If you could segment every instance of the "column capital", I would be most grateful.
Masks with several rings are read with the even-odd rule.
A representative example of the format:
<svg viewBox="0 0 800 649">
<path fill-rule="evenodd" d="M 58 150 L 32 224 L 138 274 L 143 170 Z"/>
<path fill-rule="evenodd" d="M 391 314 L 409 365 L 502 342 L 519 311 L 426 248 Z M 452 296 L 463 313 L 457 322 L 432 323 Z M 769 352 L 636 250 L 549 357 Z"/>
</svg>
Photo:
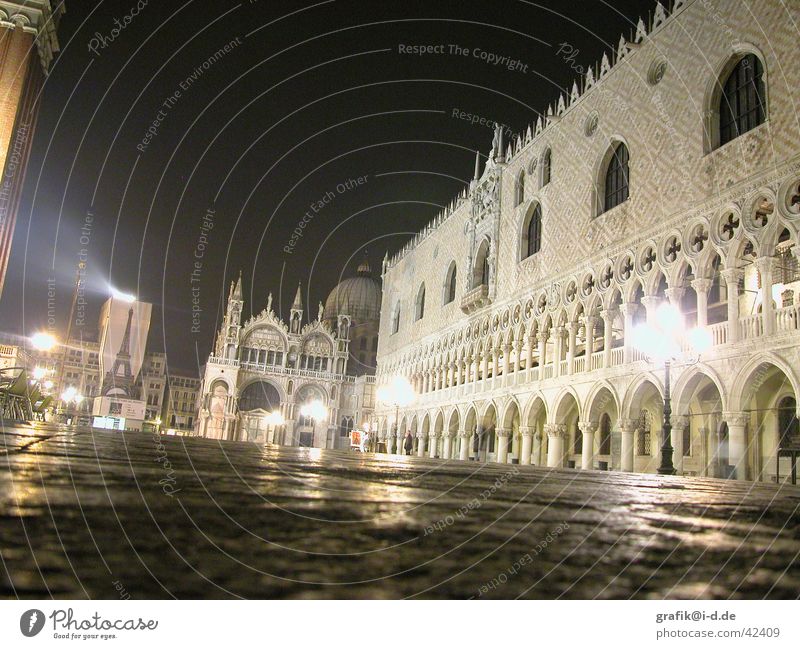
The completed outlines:
<svg viewBox="0 0 800 649">
<path fill-rule="evenodd" d="M 520 430 L 520 434 L 524 437 L 532 437 L 532 436 L 534 432 L 534 427 L 526 426 L 522 426 L 518 429 Z"/>
<path fill-rule="evenodd" d="M 743 412 L 722 412 L 722 419 L 730 426 L 746 426 L 749 420 L 748 414 Z"/>
<path fill-rule="evenodd" d="M 604 308 L 600 310 L 600 314 L 604 321 L 608 321 L 614 318 L 618 312 L 618 308 L 613 307 L 608 309 Z"/>
<path fill-rule="evenodd" d="M 665 293 L 670 303 L 674 305 L 679 303 L 683 296 L 685 292 L 685 288 L 681 287 L 670 287 L 665 289 Z"/>
<path fill-rule="evenodd" d="M 623 315 L 627 317 L 633 316 L 637 313 L 639 306 L 636 302 L 625 302 L 620 305 L 620 309 Z"/>
<path fill-rule="evenodd" d="M 431 438 L 435 438 L 439 437 L 440 433 L 434 430 L 430 431 L 429 432 L 429 437 Z"/>
<path fill-rule="evenodd" d="M 469 433 L 465 430 L 461 429 L 457 431 L 457 436 L 460 438 L 469 438 Z"/>
<path fill-rule="evenodd" d="M 587 329 L 592 328 L 596 325 L 598 318 L 593 315 L 589 315 L 585 317 L 585 325 Z"/>
<path fill-rule="evenodd" d="M 755 263 L 759 272 L 762 273 L 768 272 L 772 272 L 775 268 L 775 264 L 777 260 L 772 257 L 766 256 L 761 256 L 756 259 Z"/>
<path fill-rule="evenodd" d="M 711 288 L 713 284 L 713 280 L 708 278 L 697 278 L 691 281 L 691 285 L 698 294 L 702 293 L 707 295 Z"/>
<path fill-rule="evenodd" d="M 672 416 L 670 420 L 671 425 L 674 430 L 682 430 L 689 426 L 689 418 L 686 416 Z"/>
<path fill-rule="evenodd" d="M 574 321 L 571 321 L 567 323 L 566 328 L 570 335 L 573 335 L 577 332 L 578 328 L 578 323 Z"/>
<path fill-rule="evenodd" d="M 654 295 L 647 295 L 641 298 L 641 302 L 646 308 L 650 308 L 652 306 L 657 306 L 660 304 L 661 300 L 660 296 Z"/>
<path fill-rule="evenodd" d="M 639 420 L 635 419 L 621 419 L 619 422 L 620 431 L 625 432 L 633 432 L 637 429 L 639 424 Z"/>
<path fill-rule="evenodd" d="M 744 274 L 743 269 L 737 268 L 729 268 L 719 272 L 728 285 L 734 284 L 738 284 Z"/>
<path fill-rule="evenodd" d="M 565 436 L 566 430 L 566 424 L 545 424 L 544 428 L 546 434 L 550 437 L 556 438 Z"/>
<path fill-rule="evenodd" d="M 595 432 L 598 426 L 598 422 L 594 421 L 590 421 L 580 421 L 578 425 L 580 430 L 584 433 L 591 434 Z"/>
<path fill-rule="evenodd" d="M 510 429 L 504 428 L 496 428 L 495 431 L 499 438 L 500 437 L 508 437 L 510 433 Z"/>
</svg>

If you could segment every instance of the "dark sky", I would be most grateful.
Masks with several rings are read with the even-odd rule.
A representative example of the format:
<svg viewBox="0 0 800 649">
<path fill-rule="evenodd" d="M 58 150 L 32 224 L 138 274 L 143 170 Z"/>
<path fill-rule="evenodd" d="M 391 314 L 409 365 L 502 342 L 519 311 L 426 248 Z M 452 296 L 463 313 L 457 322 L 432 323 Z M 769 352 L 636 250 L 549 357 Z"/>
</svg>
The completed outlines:
<svg viewBox="0 0 800 649">
<path fill-rule="evenodd" d="M 86 3 L 70 0 L 59 31 L 62 48 L 46 82 L 4 294 L 0 303 L 0 327 L 7 332 L 28 334 L 47 325 L 47 277 L 56 277 L 56 318 L 65 329 L 79 252 L 85 247 L 88 258 L 88 335 L 96 330 L 96 316 L 110 284 L 155 304 L 148 347 L 167 352 L 172 367 L 193 369 L 207 357 L 229 282 L 243 270 L 247 312 L 264 308 L 268 291 L 275 292 L 275 305 L 287 310 L 300 279 L 312 314 L 341 276 L 353 272 L 366 247 L 376 273 L 386 250 L 393 251 L 438 213 L 472 175 L 475 149 L 489 150 L 491 129 L 452 116 L 456 108 L 521 131 L 575 78 L 574 65 L 593 65 L 654 8 L 655 0 L 435 1 L 331 0 L 327 2 L 149 0 L 135 16 L 137 0 Z M 288 254 L 291 234 L 312 204 L 332 196 L 312 217 Z M 514 71 L 474 56 L 475 49 L 521 62 Z M 216 212 L 201 259 L 195 257 L 208 209 Z M 440 45 L 439 51 L 422 56 L 400 53 L 400 46 Z M 580 51 L 570 62 L 556 52 L 563 41 Z M 192 297 L 202 309 L 199 332 L 192 332 Z M 80 240 L 87 213 L 94 215 L 90 238 Z M 194 284 L 190 283 L 194 260 L 202 262 Z M 348 180 L 364 176 L 365 183 L 345 188 Z M 467 56 L 456 54 L 450 45 L 466 48 Z M 146 146 L 142 142 L 151 126 L 154 133 Z M 228 43 L 230 51 L 210 61 Z"/>
</svg>

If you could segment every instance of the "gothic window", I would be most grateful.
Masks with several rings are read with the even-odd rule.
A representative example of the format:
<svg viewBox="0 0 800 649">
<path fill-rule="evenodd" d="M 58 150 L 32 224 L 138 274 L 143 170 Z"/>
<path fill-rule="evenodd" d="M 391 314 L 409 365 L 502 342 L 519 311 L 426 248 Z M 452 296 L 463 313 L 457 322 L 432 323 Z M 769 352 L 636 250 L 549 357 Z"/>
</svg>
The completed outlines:
<svg viewBox="0 0 800 649">
<path fill-rule="evenodd" d="M 605 178 L 604 211 L 607 211 L 628 200 L 629 186 L 629 157 L 628 150 L 624 143 L 619 142 L 616 146 L 606 169 Z"/>
<path fill-rule="evenodd" d="M 536 204 L 528 215 L 523 237 L 523 259 L 531 256 L 540 251 L 541 247 L 542 219 L 542 213 L 540 204 Z"/>
<path fill-rule="evenodd" d="M 451 262 L 450 266 L 447 273 L 445 284 L 444 297 L 443 304 L 449 304 L 455 300 L 456 292 L 456 284 L 457 270 L 455 262 Z"/>
<path fill-rule="evenodd" d="M 763 78 L 763 69 L 760 59 L 753 54 L 746 54 L 736 65 L 723 85 L 719 108 L 720 140 L 720 145 L 723 145 L 764 122 L 765 118 L 765 92 Z"/>
<path fill-rule="evenodd" d="M 640 414 L 637 432 L 637 456 L 649 456 L 651 453 L 651 422 L 650 413 L 643 409 Z"/>
<path fill-rule="evenodd" d="M 476 288 L 482 285 L 488 285 L 489 281 L 489 243 L 488 239 L 484 239 L 480 245 L 475 260 L 475 264 L 473 272 L 472 288 Z"/>
<path fill-rule="evenodd" d="M 551 151 L 548 147 L 545 151 L 542 157 L 541 172 L 541 186 L 543 187 L 550 183 L 551 177 Z"/>
<path fill-rule="evenodd" d="M 392 314 L 392 318 L 391 331 L 393 335 L 399 331 L 400 313 L 400 302 L 398 301 L 395 306 L 395 308 Z"/>
<path fill-rule="evenodd" d="M 516 180 L 515 191 L 515 206 L 522 204 L 524 200 L 524 187 L 525 175 L 524 170 L 521 170 L 518 175 Z"/>
<path fill-rule="evenodd" d="M 424 315 L 425 305 L 425 287 L 424 282 L 420 287 L 418 291 L 415 303 L 415 313 L 414 317 L 415 321 L 422 319 Z"/>
</svg>

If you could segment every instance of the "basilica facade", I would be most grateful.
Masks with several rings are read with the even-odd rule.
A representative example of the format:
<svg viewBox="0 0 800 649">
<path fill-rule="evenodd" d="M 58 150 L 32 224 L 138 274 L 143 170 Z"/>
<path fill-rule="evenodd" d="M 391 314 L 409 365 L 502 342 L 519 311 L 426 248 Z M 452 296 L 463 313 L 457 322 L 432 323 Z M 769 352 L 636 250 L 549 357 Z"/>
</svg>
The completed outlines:
<svg viewBox="0 0 800 649">
<path fill-rule="evenodd" d="M 488 155 L 478 155 L 473 180 L 435 220 L 384 264 L 377 378 L 379 388 L 402 376 L 414 387 L 415 399 L 401 410 L 379 402 L 376 412 L 380 435 L 395 452 L 407 431 L 413 433 L 416 454 L 450 459 L 654 473 L 659 466 L 665 391 L 671 395 L 670 437 L 677 473 L 764 481 L 785 480 L 791 460 L 783 453 L 799 446 L 797 421 L 800 386 L 800 143 L 800 52 L 792 25 L 800 22 L 800 6 L 771 0 L 747 3 L 676 0 L 669 11 L 658 2 L 650 19 L 588 71 L 522 135 L 508 142 L 498 129 Z M 665 385 L 665 363 L 637 343 L 633 332 L 656 326 L 660 306 L 666 304 L 679 308 L 684 325 L 675 329 L 678 348 L 671 356 L 671 381 Z M 695 329 L 706 343 L 701 349 L 680 332 Z"/>
<path fill-rule="evenodd" d="M 343 279 L 331 292 L 324 306 L 320 303 L 314 320 L 306 317 L 299 285 L 286 323 L 273 310 L 271 293 L 264 309 L 243 320 L 244 303 L 241 277 L 230 287 L 224 319 L 205 367 L 199 399 L 198 434 L 209 438 L 325 448 L 349 448 L 351 430 L 362 430 L 371 424 L 374 409 L 375 365 L 381 290 L 366 260 L 359 267 L 356 277 Z"/>
</svg>

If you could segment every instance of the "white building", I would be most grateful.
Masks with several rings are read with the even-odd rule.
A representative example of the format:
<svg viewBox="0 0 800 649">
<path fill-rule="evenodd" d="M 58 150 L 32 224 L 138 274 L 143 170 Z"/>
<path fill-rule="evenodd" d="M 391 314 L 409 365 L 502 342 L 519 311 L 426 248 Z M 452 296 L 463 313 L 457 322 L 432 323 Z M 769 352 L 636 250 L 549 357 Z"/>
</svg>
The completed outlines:
<svg viewBox="0 0 800 649">
<path fill-rule="evenodd" d="M 220 439 L 276 443 L 324 448 L 342 448 L 350 445 L 349 432 L 371 422 L 374 405 L 374 363 L 381 296 L 380 283 L 371 276 L 368 262 L 359 267 L 357 277 L 344 279 L 330 294 L 324 308 L 320 303 L 316 319 L 304 323 L 304 310 L 299 286 L 286 324 L 273 311 L 271 293 L 265 309 L 242 323 L 243 302 L 241 278 L 231 285 L 225 316 L 213 350 L 206 365 L 201 392 L 198 429 L 201 436 Z M 304 407 L 316 404 L 317 417 L 301 413 Z M 273 416 L 280 414 L 281 425 Z"/>
<path fill-rule="evenodd" d="M 672 444 L 678 473 L 775 480 L 778 447 L 796 444 L 800 359 L 798 245 L 800 225 L 800 54 L 795 27 L 800 21 L 800 4 L 769 0 L 747 3 L 676 0 L 670 14 L 658 3 L 650 25 L 639 22 L 633 43 L 621 39 L 614 55 L 605 56 L 521 136 L 507 143 L 499 131 L 488 156 L 480 156 L 472 183 L 455 202 L 384 265 L 377 379 L 379 387 L 400 374 L 412 382 L 418 397 L 401 415 L 396 439 L 392 407 L 378 404 L 379 433 L 394 450 L 405 430 L 415 434 L 417 453 L 441 457 L 650 472 L 658 468 L 664 385 L 663 366 L 649 361 L 632 343 L 633 326 L 654 320 L 657 307 L 666 301 L 681 308 L 688 325 L 707 328 L 714 345 L 698 356 L 687 353 L 672 366 Z M 781 476 L 787 476 L 789 459 L 781 459 Z"/>
</svg>

